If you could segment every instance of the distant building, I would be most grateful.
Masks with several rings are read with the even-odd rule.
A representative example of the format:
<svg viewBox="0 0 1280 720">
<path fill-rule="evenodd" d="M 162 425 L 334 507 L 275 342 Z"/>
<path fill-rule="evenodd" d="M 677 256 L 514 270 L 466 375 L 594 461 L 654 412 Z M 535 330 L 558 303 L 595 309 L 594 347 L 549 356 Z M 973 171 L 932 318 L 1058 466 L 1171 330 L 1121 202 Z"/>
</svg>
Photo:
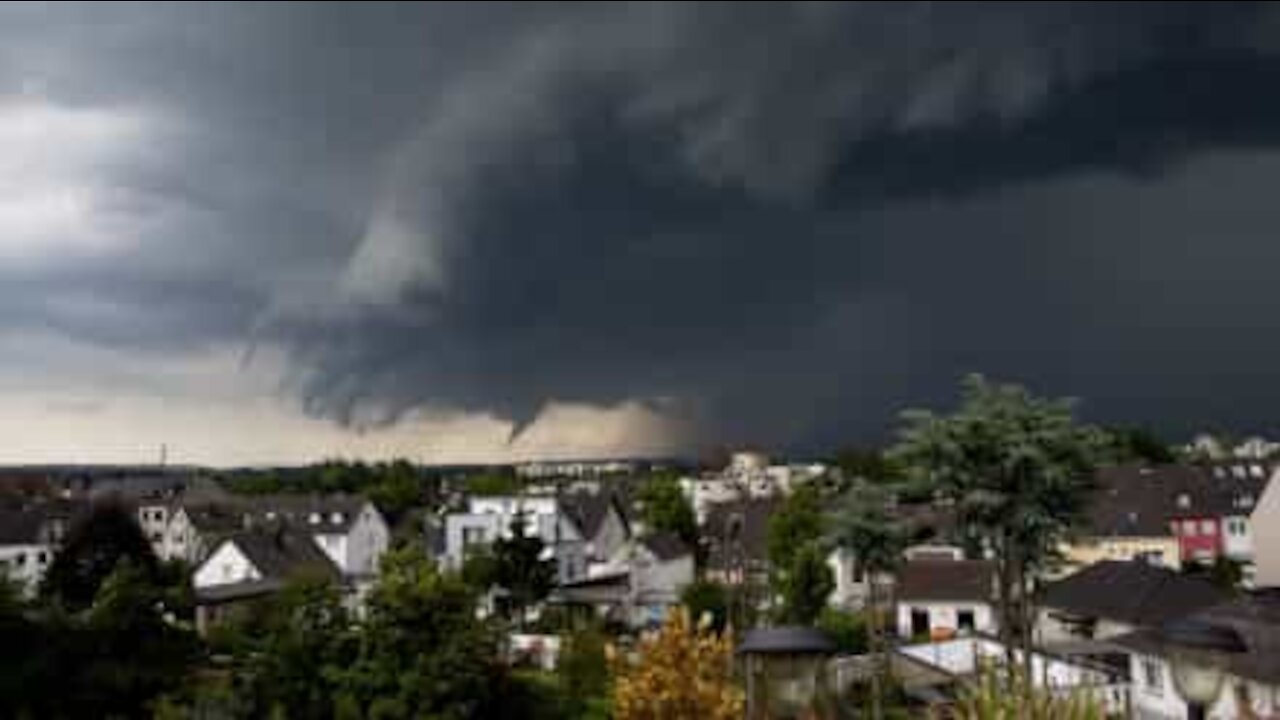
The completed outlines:
<svg viewBox="0 0 1280 720">
<path fill-rule="evenodd" d="M 466 512 L 447 514 L 444 523 L 444 562 L 448 567 L 461 568 L 469 554 L 477 548 L 487 547 L 500 538 L 510 538 L 513 523 L 521 517 L 526 535 L 539 537 L 544 544 L 544 559 L 556 561 L 558 581 L 565 582 L 586 577 L 591 557 L 588 552 L 588 541 L 576 520 L 581 519 L 568 513 L 554 495 L 470 497 Z"/>
<path fill-rule="evenodd" d="M 12 509 L 0 510 L 0 574 L 9 581 L 14 583 L 25 593 L 30 594 L 34 592 L 52 561 L 57 544 L 45 519 L 40 513 Z"/>
<path fill-rule="evenodd" d="M 310 535 L 319 548 L 332 560 L 344 576 L 355 578 L 368 578 L 376 574 L 381 557 L 390 545 L 390 529 L 385 519 L 372 503 L 357 495 L 277 495 L 252 497 L 240 506 L 246 527 L 280 521 L 287 522 L 298 531 Z"/>
<path fill-rule="evenodd" d="M 695 579 L 694 553 L 675 536 L 666 533 L 653 535 L 630 542 L 625 549 L 598 573 L 562 583 L 552 594 L 549 602 L 564 606 L 588 608 L 592 613 L 634 628 L 652 627 L 661 623 L 671 608 L 679 604 L 681 592 Z"/>
</svg>

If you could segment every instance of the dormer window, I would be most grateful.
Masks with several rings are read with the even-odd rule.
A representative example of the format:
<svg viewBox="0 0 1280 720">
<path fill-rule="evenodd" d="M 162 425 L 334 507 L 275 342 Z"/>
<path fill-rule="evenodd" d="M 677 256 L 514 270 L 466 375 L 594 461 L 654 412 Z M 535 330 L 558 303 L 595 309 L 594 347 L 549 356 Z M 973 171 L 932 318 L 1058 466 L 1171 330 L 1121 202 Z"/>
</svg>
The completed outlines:
<svg viewBox="0 0 1280 720">
<path fill-rule="evenodd" d="M 1184 493 L 1178 495 L 1176 500 L 1178 508 L 1186 509 L 1191 507 L 1191 499 L 1189 495 Z"/>
<path fill-rule="evenodd" d="M 321 517 L 319 513 L 313 512 L 309 515 L 308 519 L 310 524 L 314 525 L 318 525 L 321 521 Z"/>
<path fill-rule="evenodd" d="M 1226 476 L 1225 468 L 1219 466 L 1214 468 L 1214 475 L 1218 478 L 1222 478 Z"/>
<path fill-rule="evenodd" d="M 1250 474 L 1255 478 L 1262 478 L 1264 474 L 1262 466 L 1255 464 L 1250 466 Z"/>
<path fill-rule="evenodd" d="M 335 525 L 342 524 L 345 519 L 344 514 L 340 512 L 333 512 L 330 516 L 330 522 Z"/>
</svg>

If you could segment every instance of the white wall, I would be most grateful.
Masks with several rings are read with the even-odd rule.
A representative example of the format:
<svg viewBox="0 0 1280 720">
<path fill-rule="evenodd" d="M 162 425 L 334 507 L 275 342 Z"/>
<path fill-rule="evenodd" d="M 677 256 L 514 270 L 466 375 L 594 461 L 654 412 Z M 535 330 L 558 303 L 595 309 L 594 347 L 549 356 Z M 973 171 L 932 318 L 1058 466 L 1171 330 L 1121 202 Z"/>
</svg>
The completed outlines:
<svg viewBox="0 0 1280 720">
<path fill-rule="evenodd" d="M 845 609 L 859 609 L 865 604 L 868 593 L 868 585 L 857 571 L 855 559 L 851 552 L 843 548 L 837 548 L 827 558 L 828 567 L 832 570 L 835 586 L 829 601 L 831 605 Z"/>
<path fill-rule="evenodd" d="M 196 589 L 262 579 L 262 575 L 232 541 L 225 541 L 218 546 L 210 556 L 198 567 L 193 576 L 193 584 Z"/>
<path fill-rule="evenodd" d="M 695 572 L 692 554 L 666 561 L 659 560 L 638 544 L 632 559 L 631 581 L 632 587 L 632 626 L 641 626 L 662 621 L 668 608 L 679 603 L 680 595 L 688 584 L 693 583 Z"/>
<path fill-rule="evenodd" d="M 1277 480 L 1280 469 L 1271 479 L 1254 509 L 1250 519 L 1254 561 L 1256 565 L 1255 581 L 1256 587 L 1280 587 L 1280 484 Z"/>
<path fill-rule="evenodd" d="M 1130 657 L 1130 671 L 1132 679 L 1132 697 L 1134 717 L 1140 720 L 1172 719 L 1181 720 L 1188 717 L 1186 703 L 1179 696 L 1174 686 L 1171 668 L 1163 658 L 1132 653 Z M 1254 712 L 1262 717 L 1271 717 L 1280 711 L 1280 685 L 1266 685 L 1229 676 L 1217 703 L 1209 711 L 1209 717 L 1213 720 L 1233 720 L 1240 716 L 1235 689 L 1238 685 L 1247 687 L 1249 700 Z M 1154 670 L 1154 685 L 1149 680 L 1146 666 L 1149 662 Z"/>
<path fill-rule="evenodd" d="M 556 512 L 555 498 L 479 497 L 471 499 L 468 513 L 452 513 L 445 517 L 445 565 L 454 569 L 460 568 L 465 558 L 464 531 L 471 528 L 484 533 L 482 544 L 488 544 L 499 538 L 510 537 L 510 524 L 518 511 L 524 513 L 526 533 L 538 535 L 550 552 L 555 549 L 558 575 L 564 581 L 587 575 L 586 544 L 573 524 Z"/>
<path fill-rule="evenodd" d="M 1245 561 L 1253 559 L 1253 552 L 1252 527 L 1248 516 L 1242 515 L 1226 516 L 1222 519 L 1222 533 L 1224 553 L 1232 559 Z"/>
<path fill-rule="evenodd" d="M 53 546 L 42 544 L 0 545 L 0 570 L 6 578 L 18 584 L 27 593 L 33 593 L 53 560 L 54 550 Z"/>
<path fill-rule="evenodd" d="M 370 503 L 366 503 L 348 533 L 346 552 L 347 564 L 341 566 L 348 575 L 371 575 L 376 573 L 382 556 L 390 545 L 390 530 L 381 513 Z"/>
<path fill-rule="evenodd" d="M 989 604 L 980 603 L 923 601 L 915 602 L 903 600 L 897 604 L 897 623 L 899 635 L 905 638 L 912 637 L 912 627 L 911 618 L 913 610 L 924 610 L 929 613 L 930 633 L 943 630 L 958 632 L 958 615 L 961 610 L 972 610 L 974 614 L 974 631 L 993 634 L 996 630 L 993 611 Z"/>
</svg>

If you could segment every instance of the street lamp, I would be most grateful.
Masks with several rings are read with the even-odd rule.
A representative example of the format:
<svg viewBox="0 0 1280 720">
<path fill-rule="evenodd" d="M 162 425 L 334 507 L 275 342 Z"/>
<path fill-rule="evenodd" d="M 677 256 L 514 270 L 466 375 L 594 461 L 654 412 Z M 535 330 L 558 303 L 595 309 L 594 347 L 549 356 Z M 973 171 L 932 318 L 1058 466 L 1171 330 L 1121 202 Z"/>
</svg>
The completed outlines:
<svg viewBox="0 0 1280 720">
<path fill-rule="evenodd" d="M 747 717 L 752 720 L 763 717 L 780 718 L 795 718 L 806 712 L 813 706 L 823 679 L 824 661 L 836 651 L 836 645 L 826 634 L 814 628 L 798 626 L 753 629 L 747 632 L 737 652 L 744 659 L 747 690 Z"/>
<path fill-rule="evenodd" d="M 1239 634 L 1231 627 L 1193 618 L 1185 618 L 1166 625 L 1161 631 L 1161 639 L 1170 660 L 1175 688 L 1188 705 L 1189 720 L 1205 720 L 1208 708 L 1216 702 L 1222 690 L 1231 656 L 1247 652 L 1247 648 Z"/>
</svg>

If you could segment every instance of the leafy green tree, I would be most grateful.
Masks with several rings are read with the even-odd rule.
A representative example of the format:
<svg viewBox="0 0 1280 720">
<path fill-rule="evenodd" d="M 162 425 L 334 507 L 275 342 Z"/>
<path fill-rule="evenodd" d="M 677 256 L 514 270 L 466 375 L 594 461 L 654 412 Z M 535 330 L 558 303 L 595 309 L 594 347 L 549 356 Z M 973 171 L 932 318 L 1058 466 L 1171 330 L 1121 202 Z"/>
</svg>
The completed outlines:
<svg viewBox="0 0 1280 720">
<path fill-rule="evenodd" d="M 367 616 L 362 626 L 355 658 L 343 675 L 342 686 L 349 703 L 357 707 L 369 718 L 378 717 L 396 720 L 425 717 L 453 720 L 476 717 L 491 699 L 489 694 L 498 672 L 498 635 L 475 615 L 475 595 L 458 576 L 441 572 L 419 547 L 407 546 L 389 551 L 382 560 L 380 578 L 368 597 Z"/>
<path fill-rule="evenodd" d="M 132 513 L 121 504 L 105 503 L 97 506 L 70 530 L 61 549 L 56 553 L 41 585 L 40 593 L 45 599 L 59 604 L 69 611 L 74 612 L 88 608 L 93 602 L 104 580 L 114 571 L 121 560 L 126 559 L 153 582 L 156 577 L 158 562 L 150 545 Z"/>
<path fill-rule="evenodd" d="M 835 461 L 847 481 L 861 481 L 876 484 L 894 483 L 902 479 L 902 469 L 879 449 L 846 448 L 837 453 Z"/>
<path fill-rule="evenodd" d="M 850 612 L 828 607 L 824 609 L 817 619 L 817 627 L 825 632 L 834 642 L 841 653 L 856 655 L 864 654 L 869 651 L 868 632 L 868 612 Z"/>
<path fill-rule="evenodd" d="M 850 553 L 868 588 L 867 608 L 867 642 L 874 665 L 871 676 L 870 699 L 872 718 L 879 718 L 883 715 L 884 691 L 890 677 L 886 649 L 885 617 L 887 600 L 883 581 L 899 567 L 908 539 L 908 531 L 889 514 L 891 491 L 883 486 L 860 484 L 851 488 L 830 520 L 830 532 L 836 545 Z"/>
<path fill-rule="evenodd" d="M 1149 464 L 1163 464 L 1177 462 L 1177 455 L 1169 445 L 1148 429 L 1139 427 L 1105 427 L 1106 443 L 1102 451 L 1106 460 L 1114 463 L 1141 462 Z"/>
<path fill-rule="evenodd" d="M 487 472 L 476 475 L 467 478 L 466 487 L 468 495 L 483 496 L 502 496 L 519 494 L 521 487 L 519 480 L 511 473 Z"/>
<path fill-rule="evenodd" d="M 781 570 L 790 567 L 795 556 L 808 545 L 822 540 L 825 532 L 825 516 L 821 497 L 813 487 L 806 485 L 798 488 L 787 498 L 779 510 L 770 518 L 766 532 L 766 551 L 770 565 Z"/>
<path fill-rule="evenodd" d="M 676 477 L 672 475 L 663 473 L 652 476 L 640 487 L 638 495 L 642 510 L 642 517 L 646 531 L 650 533 L 671 533 L 677 536 L 690 548 L 699 548 L 699 536 L 695 511 L 682 490 Z"/>
<path fill-rule="evenodd" d="M 710 580 L 700 579 L 686 586 L 681 595 L 681 604 L 688 609 L 690 616 L 699 623 L 705 618 L 710 618 L 711 626 L 716 632 L 722 632 L 728 623 L 729 607 L 729 594 L 724 585 Z"/>
<path fill-rule="evenodd" d="M 778 588 L 782 601 L 780 619 L 788 624 L 813 625 L 825 607 L 835 584 L 832 572 L 826 561 L 826 555 L 818 543 L 812 542 L 804 545 L 793 555 L 785 572 L 779 574 Z"/>
<path fill-rule="evenodd" d="M 393 524 L 397 522 L 413 508 L 421 506 L 426 499 L 427 482 L 419 476 L 414 467 L 406 460 L 397 460 L 391 463 L 378 465 L 374 471 L 375 480 L 364 490 L 365 494 Z"/>
<path fill-rule="evenodd" d="M 500 538 L 492 544 L 492 582 L 506 592 L 506 600 L 511 616 L 522 626 L 528 608 L 546 598 L 555 583 L 556 574 L 555 561 L 541 559 L 545 546 L 539 536 L 527 534 L 526 517 L 523 513 L 518 513 L 512 518 L 509 537 Z"/>
<path fill-rule="evenodd" d="M 605 703 L 609 688 L 609 672 L 606 654 L 606 637 L 599 627 L 590 624 L 566 636 L 559 658 L 556 673 L 563 696 L 560 717 L 580 718 L 596 711 Z"/>
<path fill-rule="evenodd" d="M 128 558 L 122 558 L 112 573 L 105 578 L 84 622 L 75 670 L 77 694 L 93 714 L 104 717 L 134 717 L 160 696 L 179 687 L 198 652 L 198 642 L 193 633 L 173 626 L 163 618 L 165 589 L 156 585 L 151 571 L 136 565 Z"/>
<path fill-rule="evenodd" d="M 329 718 L 341 694 L 342 669 L 355 650 L 356 642 L 352 621 L 342 603 L 340 591 L 327 579 L 315 577 L 300 577 L 293 580 L 278 594 L 265 604 L 258 615 L 246 619 L 243 631 L 252 634 L 249 651 L 245 653 L 251 696 L 258 715 L 264 716 L 282 707 L 290 717 Z"/>
<path fill-rule="evenodd" d="M 978 375 L 965 380 L 962 406 L 946 417 L 919 411 L 905 413 L 906 426 L 893 456 L 915 477 L 933 482 L 944 495 L 954 501 L 963 521 L 980 530 L 995 559 L 1001 634 L 1012 665 L 1015 645 L 1031 646 L 1032 599 L 1036 577 L 1054 560 L 1056 550 L 1088 500 L 1094 468 L 1105 438 L 1097 429 L 1074 422 L 1072 401 L 1038 399 L 1020 386 L 990 383 Z"/>
<path fill-rule="evenodd" d="M 811 624 L 817 617 L 834 587 L 834 580 L 827 564 L 824 543 L 825 518 L 820 495 L 813 487 L 806 485 L 793 492 L 770 520 L 767 528 L 766 547 L 770 569 L 770 582 L 775 595 L 781 599 L 782 604 L 777 613 L 782 621 L 801 624 Z"/>
</svg>

